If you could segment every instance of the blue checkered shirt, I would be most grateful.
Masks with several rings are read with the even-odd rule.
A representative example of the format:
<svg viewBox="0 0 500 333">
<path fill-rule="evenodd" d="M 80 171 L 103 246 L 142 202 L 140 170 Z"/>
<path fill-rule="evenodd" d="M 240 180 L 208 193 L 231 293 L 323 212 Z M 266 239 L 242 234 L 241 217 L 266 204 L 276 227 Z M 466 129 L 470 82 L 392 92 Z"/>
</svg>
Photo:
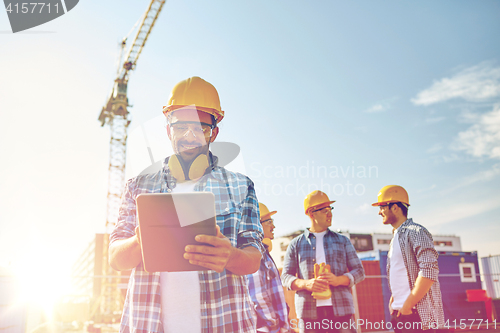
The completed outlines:
<svg viewBox="0 0 500 333">
<path fill-rule="evenodd" d="M 250 295 L 254 305 L 257 316 L 257 329 L 265 327 L 272 333 L 280 332 L 282 327 L 287 333 L 289 329 L 287 310 L 282 283 L 276 266 L 268 251 L 267 251 L 261 262 L 259 270 L 255 273 L 248 276 Z"/>
<path fill-rule="evenodd" d="M 261 243 L 262 237 L 262 228 L 259 221 L 259 211 L 253 183 L 248 177 L 217 166 L 217 157 L 212 157 L 214 162 L 209 171 L 196 183 L 194 191 L 207 191 L 215 194 L 216 219 L 221 231 L 230 241 L 233 247 L 242 248 L 249 246 L 255 246 L 262 253 L 266 252 Z M 209 269 L 208 271 L 199 271 L 201 320 L 202 332 L 255 332 L 256 324 L 252 314 L 252 302 L 249 296 L 246 276 L 240 276 L 224 270 L 221 274 Z M 163 325 L 161 321 L 161 308 L 160 273 L 147 273 L 141 263 L 132 270 L 122 316 L 120 331 L 126 333 L 131 332 L 136 333 L 163 332 Z M 176 180 L 171 176 L 167 157 L 161 170 L 152 174 L 141 175 L 128 181 L 123 192 L 118 222 L 110 237 L 110 244 L 117 240 L 129 238 L 134 235 L 137 222 L 135 198 L 142 193 L 169 193 L 176 184 Z"/>
<path fill-rule="evenodd" d="M 333 312 L 335 316 L 343 316 L 355 314 L 352 295 L 350 289 L 352 286 L 364 280 L 365 276 L 364 270 L 361 262 L 352 244 L 348 238 L 328 229 L 324 237 L 324 249 L 326 260 L 326 264 L 330 265 L 333 274 L 337 276 L 345 275 L 349 278 L 350 282 L 349 286 L 330 286 L 332 293 Z M 305 230 L 304 233 L 298 236 L 291 241 L 287 249 L 281 278 L 284 286 L 291 290 L 291 283 L 298 278 L 305 280 L 314 278 L 314 265 L 316 262 L 316 237 L 309 230 Z M 295 308 L 298 318 L 317 319 L 316 306 L 316 299 L 313 298 L 310 291 L 304 290 L 298 290 L 295 295 Z"/>
</svg>

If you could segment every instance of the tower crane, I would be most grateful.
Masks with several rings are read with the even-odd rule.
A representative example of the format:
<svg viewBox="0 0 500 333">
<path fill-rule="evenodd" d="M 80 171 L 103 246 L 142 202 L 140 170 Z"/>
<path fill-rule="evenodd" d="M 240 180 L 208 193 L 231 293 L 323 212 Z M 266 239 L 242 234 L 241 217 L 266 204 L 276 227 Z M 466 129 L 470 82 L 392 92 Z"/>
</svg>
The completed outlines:
<svg viewBox="0 0 500 333">
<path fill-rule="evenodd" d="M 166 0 L 151 0 L 145 12 L 141 17 L 139 26 L 133 42 L 126 55 L 122 58 L 126 45 L 127 37 L 124 38 L 121 44 L 121 51 L 118 63 L 117 76 L 110 94 L 98 118 L 102 126 L 109 125 L 111 134 L 109 156 L 108 185 L 106 226 L 106 232 L 103 243 L 103 256 L 102 265 L 101 292 L 91 308 L 91 316 L 99 321 L 108 321 L 121 313 L 123 305 L 123 296 L 118 287 L 119 275 L 111 269 L 108 263 L 108 256 L 109 234 L 111 230 L 117 222 L 121 193 L 125 178 L 127 131 L 131 121 L 127 94 L 127 89 L 130 72 L 135 69 L 140 55 Z"/>
<path fill-rule="evenodd" d="M 117 76 L 114 81 L 114 85 L 109 97 L 98 118 L 102 126 L 109 125 L 111 134 L 108 182 L 107 209 L 106 229 L 107 233 L 117 222 L 118 210 L 120 201 L 121 191 L 124 184 L 125 173 L 127 129 L 130 123 L 128 105 L 127 89 L 130 72 L 136 68 L 137 62 L 154 25 L 161 11 L 166 0 L 152 0 L 143 16 L 135 38 L 123 61 L 120 56 Z M 127 36 L 122 40 L 122 54 L 125 47 Z"/>
</svg>

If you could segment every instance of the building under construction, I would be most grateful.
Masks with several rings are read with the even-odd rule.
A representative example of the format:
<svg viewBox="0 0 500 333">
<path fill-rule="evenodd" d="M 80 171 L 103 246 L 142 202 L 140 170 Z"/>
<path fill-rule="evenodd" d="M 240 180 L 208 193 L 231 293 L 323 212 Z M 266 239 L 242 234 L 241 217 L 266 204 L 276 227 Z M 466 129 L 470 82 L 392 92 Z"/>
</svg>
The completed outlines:
<svg viewBox="0 0 500 333">
<path fill-rule="evenodd" d="M 77 294 L 81 296 L 86 296 L 88 300 L 88 318 L 84 321 L 91 321 L 98 323 L 110 324 L 119 322 L 127 289 L 127 287 L 130 271 L 118 272 L 110 268 L 106 255 L 109 242 L 109 234 L 96 234 L 94 239 L 88 246 L 75 263 L 72 270 L 73 285 Z"/>
</svg>

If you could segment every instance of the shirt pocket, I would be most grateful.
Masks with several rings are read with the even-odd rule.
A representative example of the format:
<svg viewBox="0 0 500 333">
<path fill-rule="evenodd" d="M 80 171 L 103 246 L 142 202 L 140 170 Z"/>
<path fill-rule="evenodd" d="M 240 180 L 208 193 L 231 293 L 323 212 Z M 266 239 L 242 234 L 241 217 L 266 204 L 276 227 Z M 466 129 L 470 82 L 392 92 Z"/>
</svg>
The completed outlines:
<svg viewBox="0 0 500 333">
<path fill-rule="evenodd" d="M 215 205 L 215 212 L 217 217 L 220 216 L 226 216 L 231 214 L 235 214 L 240 212 L 240 209 L 234 202 L 230 201 L 218 202 L 216 200 Z"/>
<path fill-rule="evenodd" d="M 330 261 L 332 273 L 336 275 L 341 275 L 345 273 L 347 271 L 346 252 L 343 245 L 341 244 L 335 244 L 335 246 L 331 249 L 330 250 L 331 256 L 326 261 Z"/>
<path fill-rule="evenodd" d="M 235 205 L 233 201 L 229 201 L 217 202 L 216 200 L 215 205 L 216 221 L 219 226 L 222 233 L 230 240 L 233 247 L 238 247 L 238 234 L 239 230 L 238 225 L 240 213 L 239 207 Z"/>
<path fill-rule="evenodd" d="M 309 279 L 314 278 L 314 272 L 312 268 L 310 267 L 314 267 L 315 259 L 316 258 L 312 256 L 313 253 L 309 251 L 302 251 L 298 256 L 298 277 L 305 280 Z"/>
</svg>

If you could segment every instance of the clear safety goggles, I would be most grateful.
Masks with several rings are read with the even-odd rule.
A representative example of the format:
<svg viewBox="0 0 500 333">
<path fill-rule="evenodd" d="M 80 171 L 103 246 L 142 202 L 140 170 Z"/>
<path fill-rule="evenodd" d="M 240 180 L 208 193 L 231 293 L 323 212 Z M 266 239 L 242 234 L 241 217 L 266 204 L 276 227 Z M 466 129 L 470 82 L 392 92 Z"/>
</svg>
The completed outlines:
<svg viewBox="0 0 500 333">
<path fill-rule="evenodd" d="M 213 127 L 211 124 L 196 122 L 180 121 L 175 123 L 169 124 L 170 127 L 174 133 L 178 136 L 187 136 L 191 132 L 194 137 L 199 137 L 203 136 L 207 138 L 211 136 Z"/>
</svg>

